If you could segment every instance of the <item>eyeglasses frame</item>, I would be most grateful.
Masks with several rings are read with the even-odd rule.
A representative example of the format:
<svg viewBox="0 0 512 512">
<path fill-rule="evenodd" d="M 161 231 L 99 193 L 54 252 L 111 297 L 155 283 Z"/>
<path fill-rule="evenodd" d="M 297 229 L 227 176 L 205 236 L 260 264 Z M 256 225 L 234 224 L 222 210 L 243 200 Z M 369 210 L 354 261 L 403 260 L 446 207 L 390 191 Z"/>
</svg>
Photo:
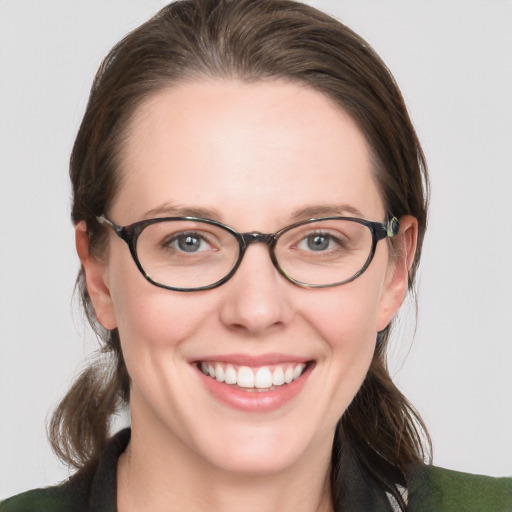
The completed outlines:
<svg viewBox="0 0 512 512">
<path fill-rule="evenodd" d="M 128 245 L 131 255 L 137 267 L 146 280 L 158 287 L 174 291 L 187 292 L 200 291 L 212 289 L 222 285 L 232 277 L 240 265 L 246 250 L 252 243 L 264 243 L 268 246 L 270 258 L 274 266 L 288 281 L 302 288 L 324 288 L 343 285 L 354 280 L 366 271 L 374 257 L 377 244 L 380 240 L 398 235 L 399 230 L 399 221 L 396 217 L 392 217 L 385 223 L 375 222 L 355 217 L 335 216 L 312 218 L 294 223 L 285 227 L 273 234 L 267 234 L 256 232 L 240 233 L 234 229 L 224 224 L 214 220 L 192 216 L 162 217 L 154 218 L 138 221 L 128 225 L 120 226 L 111 221 L 104 214 L 96 217 L 98 222 L 111 228 L 116 234 L 121 239 Z M 232 268 L 226 276 L 212 284 L 193 288 L 183 288 L 168 286 L 154 281 L 151 277 L 143 268 L 137 254 L 137 240 L 144 229 L 149 225 L 168 221 L 191 221 L 200 222 L 216 226 L 227 231 L 234 236 L 239 245 L 239 252 L 237 260 Z M 326 220 L 346 220 L 356 222 L 365 226 L 370 230 L 372 237 L 372 246 L 369 256 L 361 269 L 353 276 L 345 280 L 330 284 L 310 284 L 299 281 L 288 275 L 281 267 L 275 255 L 275 247 L 279 238 L 286 232 L 299 226 Z"/>
</svg>

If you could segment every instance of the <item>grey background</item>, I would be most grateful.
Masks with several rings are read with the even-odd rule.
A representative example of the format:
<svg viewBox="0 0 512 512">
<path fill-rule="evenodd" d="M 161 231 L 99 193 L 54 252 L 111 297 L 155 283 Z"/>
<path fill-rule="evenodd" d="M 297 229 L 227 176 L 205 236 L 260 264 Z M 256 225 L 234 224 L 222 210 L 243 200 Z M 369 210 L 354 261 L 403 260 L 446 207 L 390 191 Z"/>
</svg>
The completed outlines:
<svg viewBox="0 0 512 512">
<path fill-rule="evenodd" d="M 431 218 L 420 275 L 417 332 L 413 306 L 401 316 L 391 353 L 391 367 L 397 383 L 424 416 L 434 440 L 436 464 L 451 468 L 494 475 L 512 474 L 512 337 L 510 327 L 512 315 L 512 2 L 508 0 L 385 0 L 329 0 L 308 2 L 339 17 L 373 44 L 397 78 L 426 151 L 432 178 Z M 92 77 L 102 57 L 119 38 L 155 12 L 165 2 L 154 0 L 0 1 L 0 497 L 58 481 L 68 474 L 52 455 L 45 438 L 45 420 L 96 343 L 71 299 L 78 262 L 74 252 L 73 230 L 69 218 L 68 156 L 86 101 Z"/>
</svg>

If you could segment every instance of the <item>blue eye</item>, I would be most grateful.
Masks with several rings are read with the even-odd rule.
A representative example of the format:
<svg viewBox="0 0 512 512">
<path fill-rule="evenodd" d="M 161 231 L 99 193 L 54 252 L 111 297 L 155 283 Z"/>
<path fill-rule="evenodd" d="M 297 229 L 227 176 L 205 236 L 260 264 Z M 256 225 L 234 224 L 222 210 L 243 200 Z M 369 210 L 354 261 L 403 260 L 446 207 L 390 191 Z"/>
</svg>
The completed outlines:
<svg viewBox="0 0 512 512">
<path fill-rule="evenodd" d="M 183 233 L 174 234 L 171 239 L 166 242 L 164 246 L 187 253 L 194 253 L 204 251 L 209 249 L 210 247 L 205 238 L 200 235 L 196 233 L 182 232 Z"/>
<path fill-rule="evenodd" d="M 330 245 L 331 241 L 331 237 L 326 236 L 317 234 L 318 235 L 313 235 L 306 238 L 307 247 L 313 251 L 322 251 L 328 249 Z"/>
<path fill-rule="evenodd" d="M 335 248 L 340 246 L 339 240 L 330 235 L 322 233 L 312 233 L 301 240 L 297 246 L 299 249 L 311 251 L 316 252 L 321 252 Z"/>
</svg>

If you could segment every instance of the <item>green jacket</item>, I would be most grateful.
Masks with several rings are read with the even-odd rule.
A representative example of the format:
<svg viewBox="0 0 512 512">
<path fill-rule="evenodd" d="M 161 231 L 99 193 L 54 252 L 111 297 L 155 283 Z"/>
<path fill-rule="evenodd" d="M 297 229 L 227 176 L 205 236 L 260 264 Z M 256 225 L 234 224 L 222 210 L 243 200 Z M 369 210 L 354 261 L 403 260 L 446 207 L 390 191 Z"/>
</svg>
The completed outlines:
<svg viewBox="0 0 512 512">
<path fill-rule="evenodd" d="M 111 439 L 102 458 L 95 464 L 81 470 L 68 480 L 57 486 L 32 490 L 10 498 L 0 503 L 0 512 L 116 512 L 116 482 L 117 462 L 120 455 L 125 449 L 130 439 L 130 429 L 119 432 Z M 409 474 L 408 501 L 410 512 L 512 512 L 512 478 L 495 478 L 452 471 L 431 466 L 419 466 Z M 371 503 L 375 505 L 361 505 L 361 512 L 392 511 L 392 505 L 374 501 L 366 495 L 360 503 Z"/>
</svg>

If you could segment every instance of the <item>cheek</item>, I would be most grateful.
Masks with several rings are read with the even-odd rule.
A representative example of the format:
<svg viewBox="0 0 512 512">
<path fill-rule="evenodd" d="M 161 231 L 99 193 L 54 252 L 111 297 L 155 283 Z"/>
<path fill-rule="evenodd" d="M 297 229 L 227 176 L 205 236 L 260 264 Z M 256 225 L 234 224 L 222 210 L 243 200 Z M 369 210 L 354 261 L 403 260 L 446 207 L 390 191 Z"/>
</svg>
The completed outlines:
<svg viewBox="0 0 512 512">
<path fill-rule="evenodd" d="M 127 279 L 115 290 L 114 305 L 124 360 L 131 380 L 131 402 L 132 420 L 134 414 L 148 418 L 158 417 L 163 424 L 174 425 L 173 430 L 182 431 L 173 418 L 180 418 L 180 400 L 193 404 L 195 396 L 190 396 L 190 390 L 183 389 L 182 383 L 190 378 L 188 365 L 183 364 L 190 352 L 189 340 L 197 338 L 197 332 L 202 324 L 201 319 L 205 313 L 198 301 L 164 289 L 160 289 L 147 282 L 142 278 Z M 197 307 L 191 307 L 194 303 Z"/>
<path fill-rule="evenodd" d="M 141 349 L 151 348 L 155 349 L 173 346 L 179 346 L 183 341 L 192 336 L 201 324 L 201 319 L 203 312 L 201 308 L 190 308 L 186 301 L 176 297 L 174 293 L 166 290 L 161 293 L 149 283 L 150 289 L 144 285 L 134 292 L 127 290 L 114 300 L 114 308 L 121 339 L 123 343 L 123 350 L 132 350 L 131 344 L 136 344 Z"/>
<path fill-rule="evenodd" d="M 305 310 L 308 323 L 314 326 L 322 341 L 325 352 L 324 364 L 328 367 L 325 383 L 325 392 L 331 394 L 326 398 L 332 405 L 330 409 L 332 424 L 335 424 L 355 396 L 366 376 L 374 354 L 376 341 L 380 293 L 379 281 L 363 280 L 364 275 L 355 281 L 337 288 L 322 290 L 310 303 L 310 307 Z"/>
<path fill-rule="evenodd" d="M 357 280 L 337 288 L 330 288 L 312 292 L 318 294 L 305 310 L 305 315 L 310 323 L 321 333 L 323 339 L 327 341 L 333 351 L 356 350 L 370 344 L 374 344 L 376 337 L 379 314 L 379 286 L 366 285 L 361 277 L 359 282 Z"/>
<path fill-rule="evenodd" d="M 115 269 L 110 272 L 110 288 L 114 311 L 123 347 L 123 352 L 127 360 L 132 355 L 140 356 L 144 351 L 180 345 L 183 340 L 191 336 L 201 324 L 201 318 L 204 314 L 205 308 L 201 306 L 201 301 L 180 293 L 156 287 L 150 283 L 141 275 L 131 259 L 117 258 Z"/>
</svg>

